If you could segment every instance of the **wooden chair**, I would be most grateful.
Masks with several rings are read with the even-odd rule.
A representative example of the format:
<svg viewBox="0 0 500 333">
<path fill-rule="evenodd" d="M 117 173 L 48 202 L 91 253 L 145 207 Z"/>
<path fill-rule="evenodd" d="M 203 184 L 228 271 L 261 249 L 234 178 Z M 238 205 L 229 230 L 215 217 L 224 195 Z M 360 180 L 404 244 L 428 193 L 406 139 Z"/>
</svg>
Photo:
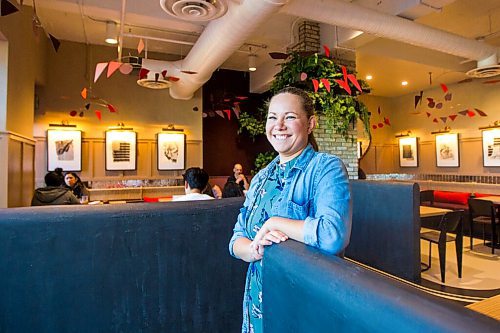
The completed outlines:
<svg viewBox="0 0 500 333">
<path fill-rule="evenodd" d="M 463 210 L 459 210 L 446 213 L 442 218 L 439 224 L 439 231 L 429 231 L 420 233 L 420 238 L 429 242 L 429 260 L 428 264 L 422 262 L 423 270 L 421 271 L 425 271 L 431 268 L 431 257 L 432 243 L 438 244 L 439 257 L 440 263 L 441 279 L 444 284 L 445 280 L 446 250 L 446 242 L 455 241 L 456 252 L 458 271 L 458 277 L 461 278 L 462 274 L 462 249 L 463 245 L 462 220 Z M 456 230 L 456 236 L 447 234 Z"/>
<path fill-rule="evenodd" d="M 470 232 L 470 245 L 471 251 L 473 248 L 473 227 L 474 223 L 481 223 L 483 226 L 483 241 L 485 244 L 485 225 L 490 223 L 491 227 L 491 239 L 492 255 L 495 251 L 495 244 L 497 243 L 496 234 L 496 224 L 495 220 L 496 218 L 495 207 L 491 201 L 476 199 L 468 199 L 469 210 Z"/>
</svg>

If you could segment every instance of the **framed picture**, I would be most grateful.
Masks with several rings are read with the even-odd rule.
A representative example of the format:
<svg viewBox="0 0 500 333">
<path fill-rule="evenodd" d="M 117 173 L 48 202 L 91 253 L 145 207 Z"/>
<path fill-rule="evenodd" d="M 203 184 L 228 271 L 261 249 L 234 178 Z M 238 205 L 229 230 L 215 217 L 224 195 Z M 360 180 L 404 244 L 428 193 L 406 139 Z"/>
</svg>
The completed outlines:
<svg viewBox="0 0 500 333">
<path fill-rule="evenodd" d="M 185 169 L 185 160 L 186 156 L 185 151 L 185 134 L 181 133 L 157 133 L 157 150 L 158 170 L 181 170 Z"/>
<path fill-rule="evenodd" d="M 78 130 L 47 130 L 47 167 L 48 171 L 53 171 L 59 167 L 66 171 L 81 171 L 82 167 L 82 132 Z"/>
<path fill-rule="evenodd" d="M 137 133 L 129 130 L 112 130 L 106 131 L 105 144 L 105 163 L 107 171 L 116 171 L 137 170 Z"/>
<path fill-rule="evenodd" d="M 493 128 L 495 129 L 483 130 L 482 135 L 483 160 L 483 166 L 488 167 L 500 167 L 500 128 Z"/>
<path fill-rule="evenodd" d="M 416 137 L 407 137 L 399 139 L 399 155 L 400 167 L 418 167 L 418 141 Z"/>
<path fill-rule="evenodd" d="M 435 142 L 436 140 L 436 163 L 437 167 L 459 167 L 460 165 L 459 158 L 460 160 L 459 151 L 459 142 L 458 133 L 448 133 L 436 135 Z"/>
</svg>

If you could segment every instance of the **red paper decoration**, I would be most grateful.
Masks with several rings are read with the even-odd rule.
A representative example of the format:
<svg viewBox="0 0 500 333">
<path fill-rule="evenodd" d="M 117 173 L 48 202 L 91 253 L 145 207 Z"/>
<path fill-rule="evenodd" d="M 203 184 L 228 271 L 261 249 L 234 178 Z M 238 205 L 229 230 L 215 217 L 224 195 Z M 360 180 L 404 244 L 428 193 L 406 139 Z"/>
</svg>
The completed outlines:
<svg viewBox="0 0 500 333">
<path fill-rule="evenodd" d="M 331 90 L 330 82 L 326 79 L 322 78 L 321 81 L 325 87 L 328 92 L 332 91 Z"/>
<path fill-rule="evenodd" d="M 314 79 L 312 79 L 312 81 L 314 88 L 314 92 L 317 92 L 319 88 L 319 84 L 318 80 Z"/>
</svg>

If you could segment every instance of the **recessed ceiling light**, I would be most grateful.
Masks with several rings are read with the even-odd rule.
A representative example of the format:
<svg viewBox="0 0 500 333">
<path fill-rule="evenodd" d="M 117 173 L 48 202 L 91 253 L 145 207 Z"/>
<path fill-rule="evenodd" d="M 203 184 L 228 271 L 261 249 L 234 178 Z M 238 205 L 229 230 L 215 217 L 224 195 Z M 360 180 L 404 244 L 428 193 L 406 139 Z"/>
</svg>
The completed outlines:
<svg viewBox="0 0 500 333">
<path fill-rule="evenodd" d="M 374 77 L 372 75 L 366 75 L 366 80 L 370 80 Z"/>
<path fill-rule="evenodd" d="M 401 85 L 406 86 L 408 85 L 408 82 L 407 81 L 403 81 L 402 80 Z"/>
</svg>

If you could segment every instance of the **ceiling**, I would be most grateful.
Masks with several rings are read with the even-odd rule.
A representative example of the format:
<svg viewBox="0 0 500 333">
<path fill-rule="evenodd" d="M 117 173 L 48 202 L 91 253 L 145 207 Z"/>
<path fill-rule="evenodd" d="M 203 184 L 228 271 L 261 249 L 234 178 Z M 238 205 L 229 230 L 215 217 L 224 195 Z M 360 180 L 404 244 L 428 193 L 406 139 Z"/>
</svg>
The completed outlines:
<svg viewBox="0 0 500 333">
<path fill-rule="evenodd" d="M 182 20 L 169 15 L 160 7 L 160 0 L 36 0 L 36 12 L 45 30 L 59 39 L 101 45 L 105 45 L 106 21 L 123 22 L 123 33 L 148 37 L 146 50 L 157 52 L 186 56 L 210 22 L 194 20 L 196 16 L 189 20 Z M 465 71 L 477 67 L 476 62 L 466 58 L 443 53 L 386 38 L 379 37 L 340 26 L 336 29 L 332 25 L 321 24 L 322 41 L 332 48 L 336 46 L 338 55 L 355 56 L 357 64 L 358 77 L 364 78 L 368 74 L 374 76 L 370 83 L 373 95 L 389 97 L 398 96 L 428 88 L 443 83 L 450 84 L 467 78 Z M 344 2 L 406 18 L 423 25 L 453 33 L 472 40 L 500 47 L 500 0 L 353 0 Z M 283 52 L 296 41 L 297 27 L 302 19 L 298 16 L 286 14 L 287 10 L 280 10 L 255 29 L 240 47 L 223 62 L 222 68 L 247 71 L 249 52 L 257 54 L 257 71 L 251 74 L 254 81 L 270 79 L 276 70 L 277 61 L 270 58 L 268 53 L 272 51 Z M 225 3 L 232 10 L 236 10 L 245 0 L 191 0 L 195 2 Z M 123 47 L 136 50 L 139 39 L 123 36 Z M 263 89 L 264 85 L 254 85 L 253 90 L 258 92 Z M 189 0 L 162 0 L 168 3 L 179 1 L 189 4 Z M 405 88 L 400 84 L 403 79 L 410 83 Z M 301 0 L 288 0 L 292 3 Z"/>
</svg>

